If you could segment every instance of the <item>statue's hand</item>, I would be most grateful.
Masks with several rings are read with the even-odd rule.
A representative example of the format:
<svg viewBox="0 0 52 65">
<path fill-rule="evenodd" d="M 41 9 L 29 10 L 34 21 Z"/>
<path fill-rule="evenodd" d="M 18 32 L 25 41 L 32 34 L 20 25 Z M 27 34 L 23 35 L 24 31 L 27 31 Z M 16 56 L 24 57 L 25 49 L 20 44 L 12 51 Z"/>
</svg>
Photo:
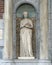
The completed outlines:
<svg viewBox="0 0 52 65">
<path fill-rule="evenodd" d="M 31 24 L 27 23 L 24 25 L 27 27 L 31 27 Z"/>
</svg>

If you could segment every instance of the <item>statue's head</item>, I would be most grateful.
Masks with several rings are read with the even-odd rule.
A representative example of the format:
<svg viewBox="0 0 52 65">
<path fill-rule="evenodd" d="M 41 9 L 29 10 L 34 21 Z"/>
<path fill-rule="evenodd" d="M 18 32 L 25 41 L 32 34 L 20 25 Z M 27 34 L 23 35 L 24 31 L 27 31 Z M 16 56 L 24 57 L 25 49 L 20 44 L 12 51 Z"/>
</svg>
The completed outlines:
<svg viewBox="0 0 52 65">
<path fill-rule="evenodd" d="M 29 12 L 25 11 L 23 13 L 24 18 L 27 18 L 28 17 L 28 13 Z"/>
</svg>

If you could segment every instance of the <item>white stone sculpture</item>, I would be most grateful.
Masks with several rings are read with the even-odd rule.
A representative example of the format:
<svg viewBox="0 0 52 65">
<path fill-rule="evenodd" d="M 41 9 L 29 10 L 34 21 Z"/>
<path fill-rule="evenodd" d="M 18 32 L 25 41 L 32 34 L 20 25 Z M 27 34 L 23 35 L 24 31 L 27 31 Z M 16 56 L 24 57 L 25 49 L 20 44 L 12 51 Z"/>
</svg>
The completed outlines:
<svg viewBox="0 0 52 65">
<path fill-rule="evenodd" d="M 33 55 L 32 46 L 32 31 L 33 25 L 32 21 L 28 18 L 27 19 L 28 15 L 28 12 L 24 12 L 23 15 L 24 15 L 24 19 L 20 21 L 20 55 L 19 59 L 34 59 Z"/>
</svg>

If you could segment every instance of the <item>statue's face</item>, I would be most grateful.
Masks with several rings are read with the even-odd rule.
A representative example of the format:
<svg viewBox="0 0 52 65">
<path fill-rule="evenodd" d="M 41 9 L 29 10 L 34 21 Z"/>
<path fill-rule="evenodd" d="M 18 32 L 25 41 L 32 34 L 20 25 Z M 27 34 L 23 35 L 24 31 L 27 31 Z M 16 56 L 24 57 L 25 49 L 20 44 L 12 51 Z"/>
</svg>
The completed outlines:
<svg viewBox="0 0 52 65">
<path fill-rule="evenodd" d="M 25 19 L 26 18 L 28 17 L 28 12 L 24 12 L 23 14 Z"/>
</svg>

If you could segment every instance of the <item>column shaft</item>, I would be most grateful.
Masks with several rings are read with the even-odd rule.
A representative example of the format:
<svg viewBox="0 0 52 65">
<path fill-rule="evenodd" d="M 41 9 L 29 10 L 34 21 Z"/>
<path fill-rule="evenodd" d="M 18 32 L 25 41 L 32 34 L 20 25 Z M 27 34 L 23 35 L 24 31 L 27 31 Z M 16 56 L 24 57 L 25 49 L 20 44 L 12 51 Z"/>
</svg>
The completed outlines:
<svg viewBox="0 0 52 65">
<path fill-rule="evenodd" d="M 6 59 L 12 59 L 12 53 L 13 55 L 12 50 L 12 40 L 13 36 L 12 31 L 13 33 L 12 29 L 13 31 L 12 26 L 12 20 L 13 16 L 12 13 L 13 15 L 12 10 L 12 0 L 5 0 L 4 13 L 4 24 L 5 22 L 4 26 L 5 30 L 4 28 L 4 51 L 3 58 Z"/>
<path fill-rule="evenodd" d="M 41 32 L 41 36 L 40 49 L 40 59 L 48 59 L 48 41 L 47 43 L 48 39 L 48 4 L 47 6 L 48 0 L 40 0 L 40 24 Z"/>
</svg>

